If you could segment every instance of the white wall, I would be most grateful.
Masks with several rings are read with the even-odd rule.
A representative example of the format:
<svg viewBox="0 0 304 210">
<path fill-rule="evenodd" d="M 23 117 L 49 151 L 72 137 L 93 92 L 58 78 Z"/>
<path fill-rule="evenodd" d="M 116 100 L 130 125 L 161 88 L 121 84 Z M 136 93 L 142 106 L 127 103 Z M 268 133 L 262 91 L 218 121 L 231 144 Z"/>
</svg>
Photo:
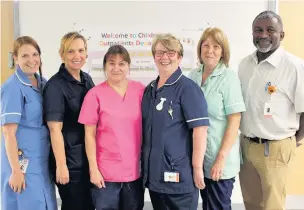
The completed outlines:
<svg viewBox="0 0 304 210">
<path fill-rule="evenodd" d="M 229 38 L 232 52 L 231 61 L 232 68 L 236 69 L 238 63 L 241 58 L 253 52 L 254 48 L 251 35 L 251 25 L 254 18 L 259 12 L 267 9 L 268 1 L 212 1 L 190 2 L 183 1 L 159 2 L 154 1 L 134 2 L 103 2 L 91 1 L 87 2 L 81 1 L 67 1 L 63 2 L 57 1 L 19 1 L 20 35 L 30 35 L 37 40 L 42 50 L 43 70 L 45 75 L 49 77 L 56 73 L 61 62 L 58 52 L 61 38 L 66 32 L 73 30 L 73 23 L 78 22 L 88 26 L 92 25 L 106 28 L 117 27 L 127 28 L 129 26 L 132 28 L 168 29 L 185 27 L 190 28 L 195 28 L 208 22 L 215 26 L 222 28 Z M 233 193 L 232 202 L 237 203 L 242 203 L 242 198 L 239 183 L 237 179 Z M 150 198 L 146 194 L 146 201 Z M 94 79 L 98 82 L 98 77 Z"/>
<path fill-rule="evenodd" d="M 253 51 L 254 47 L 252 43 L 251 32 L 251 24 L 255 16 L 260 12 L 267 9 L 268 1 L 196 1 L 190 2 L 182 1 L 160 2 L 153 1 L 135 2 L 113 2 L 91 1 L 87 2 L 81 1 L 22 1 L 19 3 L 20 35 L 29 35 L 36 39 L 42 49 L 43 57 L 43 66 L 44 74 L 49 77 L 57 72 L 61 61 L 58 53 L 61 37 L 67 32 L 73 30 L 73 23 L 80 22 L 84 25 L 102 28 L 111 28 L 116 27 L 118 31 L 121 28 L 140 28 L 163 29 L 168 28 L 169 33 L 171 28 L 177 29 L 186 28 L 191 29 L 205 26 L 205 22 L 210 22 L 214 26 L 222 28 L 229 38 L 231 47 L 231 64 L 232 68 L 236 69 L 240 59 Z"/>
</svg>

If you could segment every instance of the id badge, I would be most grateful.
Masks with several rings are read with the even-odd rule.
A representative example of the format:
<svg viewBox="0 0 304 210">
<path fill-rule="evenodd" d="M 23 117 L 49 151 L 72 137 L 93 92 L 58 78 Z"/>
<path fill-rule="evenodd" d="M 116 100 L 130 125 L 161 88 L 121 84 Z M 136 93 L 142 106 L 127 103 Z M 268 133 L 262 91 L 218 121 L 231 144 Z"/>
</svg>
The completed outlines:
<svg viewBox="0 0 304 210">
<path fill-rule="evenodd" d="M 19 160 L 19 162 L 20 168 L 22 172 L 23 173 L 25 174 L 29 163 L 29 160 L 27 159 L 23 159 Z"/>
<path fill-rule="evenodd" d="M 179 182 L 179 173 L 177 172 L 164 172 L 164 181 L 167 182 Z"/>
<path fill-rule="evenodd" d="M 268 102 L 266 102 L 264 106 L 264 117 L 267 118 L 271 118 L 272 116 L 272 108 L 270 103 Z"/>
</svg>

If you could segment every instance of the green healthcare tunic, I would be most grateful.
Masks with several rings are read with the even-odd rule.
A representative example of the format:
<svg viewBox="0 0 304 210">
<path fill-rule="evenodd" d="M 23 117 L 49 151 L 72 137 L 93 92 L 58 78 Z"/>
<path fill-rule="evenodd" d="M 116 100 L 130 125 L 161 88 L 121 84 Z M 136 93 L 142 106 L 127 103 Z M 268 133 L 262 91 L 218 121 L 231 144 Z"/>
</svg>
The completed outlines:
<svg viewBox="0 0 304 210">
<path fill-rule="evenodd" d="M 197 69 L 193 69 L 189 74 L 189 78 L 199 85 L 204 93 L 207 102 L 210 125 L 208 129 L 207 146 L 204 162 L 204 173 L 205 177 L 211 179 L 211 169 L 216 159 L 221 146 L 225 131 L 228 124 L 228 115 L 245 111 L 245 105 L 243 100 L 240 82 L 237 73 L 229 69 L 223 64 L 220 62 L 202 85 L 202 78 L 204 66 L 200 65 Z M 238 175 L 240 168 L 241 157 L 240 152 L 240 145 L 239 138 L 238 136 L 230 151 L 225 163 L 222 179 L 229 179 Z"/>
</svg>

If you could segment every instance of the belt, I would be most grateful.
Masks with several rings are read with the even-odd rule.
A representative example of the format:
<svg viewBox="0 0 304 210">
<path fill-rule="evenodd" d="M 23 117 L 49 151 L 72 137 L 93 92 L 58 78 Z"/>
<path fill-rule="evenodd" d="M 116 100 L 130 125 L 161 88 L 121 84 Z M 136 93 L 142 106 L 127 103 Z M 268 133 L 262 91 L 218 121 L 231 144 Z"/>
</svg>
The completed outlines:
<svg viewBox="0 0 304 210">
<path fill-rule="evenodd" d="M 254 138 L 248 137 L 244 137 L 251 141 L 259 144 L 264 144 L 264 156 L 267 157 L 269 156 L 269 141 L 272 141 L 270 140 L 257 137 L 252 137 Z"/>
<path fill-rule="evenodd" d="M 248 137 L 245 136 L 245 138 L 247 138 L 249 140 L 259 144 L 263 144 L 267 142 L 272 141 L 270 140 L 257 137 L 252 137 L 254 138 Z"/>
</svg>

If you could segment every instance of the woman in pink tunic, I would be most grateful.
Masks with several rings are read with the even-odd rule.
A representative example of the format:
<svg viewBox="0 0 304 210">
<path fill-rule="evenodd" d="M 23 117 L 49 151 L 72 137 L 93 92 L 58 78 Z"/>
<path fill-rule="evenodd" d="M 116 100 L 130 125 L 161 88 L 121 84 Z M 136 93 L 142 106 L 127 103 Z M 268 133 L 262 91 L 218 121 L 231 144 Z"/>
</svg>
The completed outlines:
<svg viewBox="0 0 304 210">
<path fill-rule="evenodd" d="M 127 79 L 129 74 L 131 60 L 128 52 L 123 46 L 117 45 L 113 45 L 107 52 L 104 57 L 103 64 L 107 80 L 91 89 L 87 94 L 83 103 L 79 118 L 79 123 L 85 124 L 85 133 L 86 153 L 89 161 L 90 173 L 90 180 L 95 186 L 91 191 L 93 200 L 96 210 L 105 210 L 109 209 L 126 210 L 142 210 L 144 203 L 144 190 L 140 176 L 141 133 L 142 129 L 141 106 L 142 95 L 145 87 L 141 83 Z"/>
</svg>

